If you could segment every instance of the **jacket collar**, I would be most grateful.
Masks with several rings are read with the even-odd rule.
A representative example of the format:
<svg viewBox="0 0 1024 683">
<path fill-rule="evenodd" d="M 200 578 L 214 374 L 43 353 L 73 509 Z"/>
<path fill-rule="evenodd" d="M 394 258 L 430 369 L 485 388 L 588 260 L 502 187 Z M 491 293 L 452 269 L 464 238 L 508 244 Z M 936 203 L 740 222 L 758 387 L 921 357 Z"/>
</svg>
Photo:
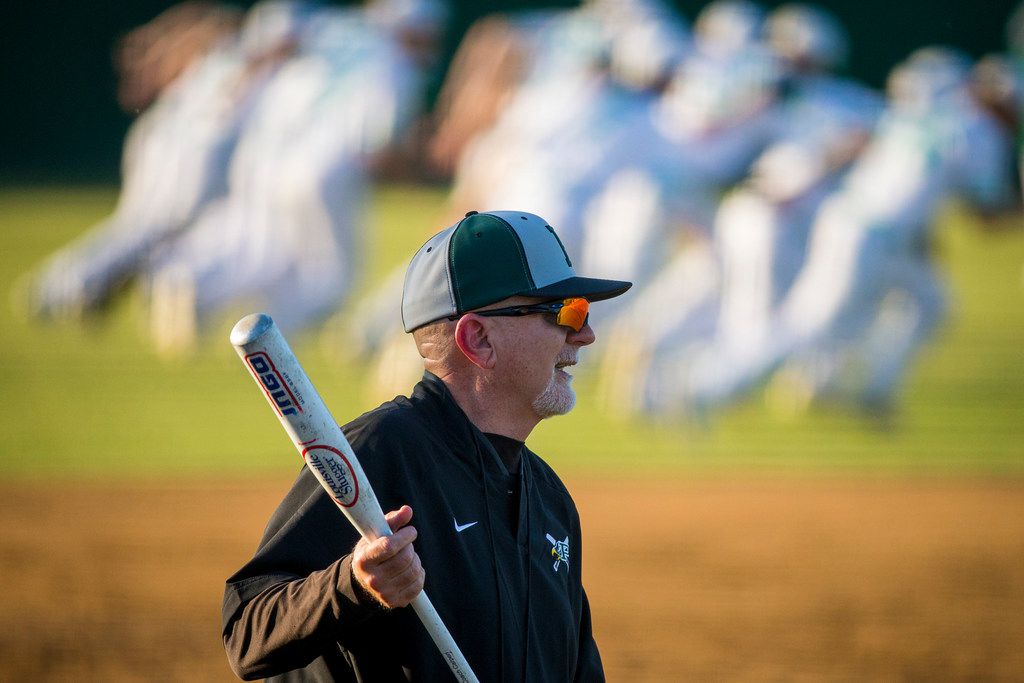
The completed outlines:
<svg viewBox="0 0 1024 683">
<path fill-rule="evenodd" d="M 439 433 L 451 450 L 470 463 L 478 463 L 479 452 L 488 453 L 488 459 L 495 461 L 497 467 L 504 471 L 504 466 L 490 442 L 462 410 L 447 386 L 440 378 L 428 371 L 424 371 L 423 377 L 413 390 L 410 400 L 424 415 L 429 422 L 431 427 Z M 530 451 L 524 447 L 524 454 Z M 527 469 L 524 463 L 523 472 Z"/>
<path fill-rule="evenodd" d="M 470 420 L 458 404 L 445 383 L 438 377 L 429 371 L 425 371 L 420 381 L 415 387 L 409 400 L 422 412 L 432 428 L 457 452 L 462 452 L 467 445 L 486 441 L 479 430 Z"/>
</svg>

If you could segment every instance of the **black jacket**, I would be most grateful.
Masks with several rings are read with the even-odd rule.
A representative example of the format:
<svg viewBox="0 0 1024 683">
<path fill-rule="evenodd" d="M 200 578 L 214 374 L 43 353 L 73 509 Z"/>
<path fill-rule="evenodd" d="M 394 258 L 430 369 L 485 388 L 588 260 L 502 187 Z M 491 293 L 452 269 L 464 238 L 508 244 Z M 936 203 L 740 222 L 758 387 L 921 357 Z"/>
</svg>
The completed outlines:
<svg viewBox="0 0 1024 683">
<path fill-rule="evenodd" d="M 509 482 L 514 482 L 486 437 L 470 422 L 439 379 L 427 372 L 410 397 L 399 397 L 343 427 L 385 511 L 411 504 L 418 535 L 415 546 L 426 572 L 425 590 L 480 681 L 604 681 L 599 653 L 592 636 L 589 605 L 581 583 L 581 534 L 577 509 L 563 484 L 547 464 L 524 447 L 517 496 L 509 494 Z M 223 604 L 223 635 L 231 666 L 242 678 L 278 677 L 282 680 L 391 681 L 453 681 L 447 665 L 410 608 L 386 610 L 371 602 L 351 578 L 350 553 L 359 537 L 305 467 L 271 519 L 255 556 L 227 582 Z"/>
</svg>

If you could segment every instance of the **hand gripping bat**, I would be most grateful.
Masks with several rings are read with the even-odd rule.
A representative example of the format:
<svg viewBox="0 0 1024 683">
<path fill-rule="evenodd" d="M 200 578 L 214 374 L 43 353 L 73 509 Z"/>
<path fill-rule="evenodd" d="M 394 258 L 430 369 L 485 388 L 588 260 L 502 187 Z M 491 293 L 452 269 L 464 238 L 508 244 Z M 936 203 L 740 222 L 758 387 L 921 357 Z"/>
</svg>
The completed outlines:
<svg viewBox="0 0 1024 683">
<path fill-rule="evenodd" d="M 338 424 L 333 418 L 273 320 L 265 314 L 251 314 L 239 320 L 231 331 L 230 341 L 263 392 L 306 464 L 330 497 L 362 536 L 372 540 L 392 533 L 374 492 L 356 456 Z M 410 604 L 458 680 L 467 683 L 477 683 L 477 679 L 426 594 L 422 590 Z"/>
</svg>

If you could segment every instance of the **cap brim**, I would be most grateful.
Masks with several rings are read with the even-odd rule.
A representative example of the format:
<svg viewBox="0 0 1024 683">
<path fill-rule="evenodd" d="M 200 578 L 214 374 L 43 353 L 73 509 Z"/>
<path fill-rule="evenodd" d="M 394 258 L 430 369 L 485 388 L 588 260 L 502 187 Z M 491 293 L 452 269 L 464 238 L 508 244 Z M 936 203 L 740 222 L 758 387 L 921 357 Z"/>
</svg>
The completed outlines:
<svg viewBox="0 0 1024 683">
<path fill-rule="evenodd" d="M 520 292 L 525 296 L 534 296 L 548 298 L 584 297 L 590 301 L 600 301 L 616 297 L 626 292 L 632 286 L 632 282 L 581 277 L 573 277 L 527 292 Z"/>
</svg>

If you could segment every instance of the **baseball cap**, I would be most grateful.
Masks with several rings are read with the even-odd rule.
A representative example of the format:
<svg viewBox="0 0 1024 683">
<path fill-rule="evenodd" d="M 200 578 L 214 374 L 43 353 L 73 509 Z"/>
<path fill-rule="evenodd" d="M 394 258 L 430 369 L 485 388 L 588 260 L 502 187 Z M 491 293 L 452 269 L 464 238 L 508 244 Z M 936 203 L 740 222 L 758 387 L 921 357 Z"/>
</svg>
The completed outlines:
<svg viewBox="0 0 1024 683">
<path fill-rule="evenodd" d="M 462 314 L 516 295 L 555 299 L 571 297 L 584 297 L 591 301 L 608 299 L 626 292 L 633 284 L 625 281 L 581 277 L 575 274 L 571 261 L 555 231 L 544 219 L 531 213 L 512 211 L 494 211 L 482 213 L 471 211 L 460 221 L 430 238 L 413 257 L 407 270 L 403 289 L 402 316 L 405 330 L 409 332 L 430 322 Z"/>
</svg>

